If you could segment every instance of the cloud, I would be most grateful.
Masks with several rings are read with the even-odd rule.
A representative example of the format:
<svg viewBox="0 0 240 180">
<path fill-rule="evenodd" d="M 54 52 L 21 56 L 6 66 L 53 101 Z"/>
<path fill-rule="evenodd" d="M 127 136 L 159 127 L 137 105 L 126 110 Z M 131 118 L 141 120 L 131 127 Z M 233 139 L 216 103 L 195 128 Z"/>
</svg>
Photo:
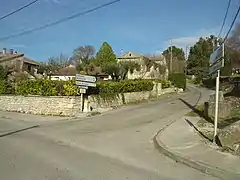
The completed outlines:
<svg viewBox="0 0 240 180">
<path fill-rule="evenodd" d="M 27 46 L 23 44 L 14 44 L 10 46 L 13 48 L 27 48 Z"/>
<path fill-rule="evenodd" d="M 48 3 L 60 4 L 61 2 L 61 0 L 43 0 Z"/>
<path fill-rule="evenodd" d="M 183 49 L 187 48 L 185 47 L 188 46 L 192 46 L 198 41 L 200 37 L 207 37 L 213 34 L 213 35 L 217 35 L 218 30 L 219 32 L 219 27 L 215 27 L 217 28 L 205 29 L 201 29 L 191 35 L 187 36 L 172 38 L 172 44 Z M 164 49 L 165 49 L 169 46 L 170 42 L 169 39 L 167 42 L 166 40 L 163 44 Z"/>
</svg>

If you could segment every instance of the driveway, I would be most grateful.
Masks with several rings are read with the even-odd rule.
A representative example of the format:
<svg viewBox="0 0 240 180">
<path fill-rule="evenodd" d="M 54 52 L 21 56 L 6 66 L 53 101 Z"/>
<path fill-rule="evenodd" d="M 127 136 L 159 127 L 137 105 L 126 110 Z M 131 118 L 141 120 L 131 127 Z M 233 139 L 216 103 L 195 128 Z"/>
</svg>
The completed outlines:
<svg viewBox="0 0 240 180">
<path fill-rule="evenodd" d="M 84 179 L 90 180 L 101 179 L 107 180 L 130 179 L 142 180 L 151 179 L 160 179 L 193 180 L 215 179 L 176 162 L 158 153 L 153 144 L 152 139 L 154 135 L 157 131 L 186 113 L 190 110 L 179 98 L 181 98 L 191 104 L 201 103 L 208 98 L 209 90 L 190 87 L 188 91 L 182 94 L 169 95 L 158 101 L 154 101 L 137 105 L 127 106 L 98 116 L 78 119 L 71 119 L 51 120 L 45 121 L 41 119 L 23 117 L 19 118 L 17 114 L 12 113 L 10 118 L 6 115 L 0 117 L 0 133 L 7 135 L 0 137 L 0 179 L 9 180 L 22 179 L 20 180 L 43 179 L 71 179 L 75 180 Z M 8 132 L 20 131 L 12 134 Z"/>
</svg>

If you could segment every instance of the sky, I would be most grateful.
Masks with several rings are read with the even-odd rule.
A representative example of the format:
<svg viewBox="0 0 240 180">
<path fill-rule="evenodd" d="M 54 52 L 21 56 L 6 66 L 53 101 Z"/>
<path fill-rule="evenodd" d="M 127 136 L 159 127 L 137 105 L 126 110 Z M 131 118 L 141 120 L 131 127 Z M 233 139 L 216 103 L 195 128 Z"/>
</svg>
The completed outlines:
<svg viewBox="0 0 240 180">
<path fill-rule="evenodd" d="M 83 45 L 93 45 L 97 51 L 103 42 L 106 41 L 111 45 L 117 55 L 121 53 L 122 48 L 124 52 L 131 51 L 144 54 L 155 53 L 160 53 L 168 47 L 170 37 L 174 43 L 172 44 L 185 49 L 186 46 L 193 45 L 201 36 L 205 37 L 211 34 L 218 35 L 227 6 L 228 0 L 122 0 L 112 5 L 104 8 L 51 27 L 22 36 L 9 39 L 4 41 L 0 41 L 0 48 L 12 49 L 25 54 L 25 56 L 38 61 L 46 61 L 51 56 L 57 56 L 61 54 L 71 56 L 74 49 Z M 4 37 L 46 24 L 77 13 L 82 12 L 100 5 L 112 1 L 110 0 L 39 0 L 37 3 L 7 18 L 0 21 L 0 39 Z M 4 1 L 0 7 L 0 17 L 32 1 L 33 0 L 22 0 L 20 1 L 12 0 Z M 229 27 L 236 12 L 240 0 L 232 0 L 226 24 L 222 34 L 224 36 Z"/>
</svg>

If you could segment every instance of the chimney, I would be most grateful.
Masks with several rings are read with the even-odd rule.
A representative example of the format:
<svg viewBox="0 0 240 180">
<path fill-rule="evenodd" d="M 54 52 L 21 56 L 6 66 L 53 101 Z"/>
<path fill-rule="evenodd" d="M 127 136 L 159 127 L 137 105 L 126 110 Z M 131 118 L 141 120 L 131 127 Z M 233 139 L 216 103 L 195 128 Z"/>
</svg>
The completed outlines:
<svg viewBox="0 0 240 180">
<path fill-rule="evenodd" d="M 10 49 L 10 55 L 13 55 L 14 50 L 12 49 Z"/>
<path fill-rule="evenodd" d="M 6 48 L 3 48 L 2 53 L 3 54 L 5 55 L 6 53 Z"/>
</svg>

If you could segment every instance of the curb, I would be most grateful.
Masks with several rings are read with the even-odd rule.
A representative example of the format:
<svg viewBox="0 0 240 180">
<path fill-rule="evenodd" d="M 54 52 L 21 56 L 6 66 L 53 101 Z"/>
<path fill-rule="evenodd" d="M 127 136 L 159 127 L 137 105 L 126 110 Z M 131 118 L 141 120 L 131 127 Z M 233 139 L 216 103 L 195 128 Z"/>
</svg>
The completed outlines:
<svg viewBox="0 0 240 180">
<path fill-rule="evenodd" d="M 177 121 L 173 121 L 173 122 L 169 124 L 157 132 L 153 139 L 153 141 L 154 145 L 159 152 L 172 159 L 177 162 L 179 162 L 189 167 L 197 170 L 203 173 L 216 177 L 220 179 L 227 180 L 235 180 L 240 179 L 240 174 L 233 173 L 222 169 L 217 167 L 214 167 L 204 163 L 192 160 L 190 158 L 186 157 L 183 156 L 175 152 L 173 152 L 162 143 L 161 141 L 157 140 L 157 136 L 161 134 L 165 129 Z"/>
</svg>

